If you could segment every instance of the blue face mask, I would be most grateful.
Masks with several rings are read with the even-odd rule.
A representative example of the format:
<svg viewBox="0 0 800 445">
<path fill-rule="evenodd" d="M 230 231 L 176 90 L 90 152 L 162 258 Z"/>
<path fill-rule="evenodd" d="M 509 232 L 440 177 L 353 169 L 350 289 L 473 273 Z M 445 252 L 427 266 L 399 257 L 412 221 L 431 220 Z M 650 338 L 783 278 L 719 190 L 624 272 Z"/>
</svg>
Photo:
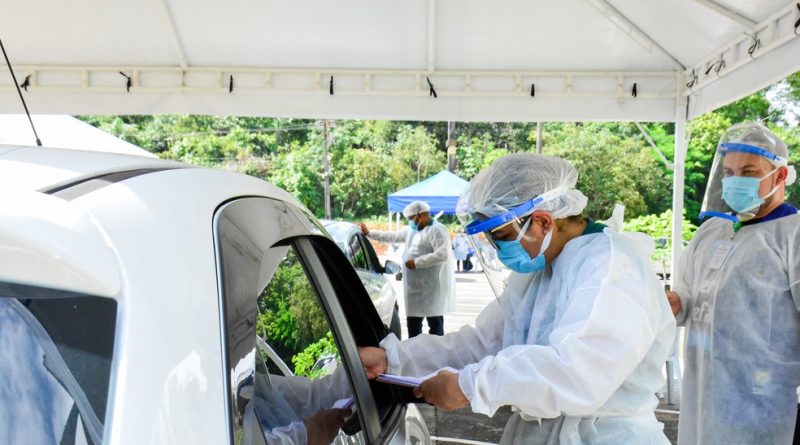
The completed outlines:
<svg viewBox="0 0 800 445">
<path fill-rule="evenodd" d="M 419 225 L 413 220 L 409 220 L 409 226 L 413 232 L 418 232 L 419 230 Z"/>
<path fill-rule="evenodd" d="M 756 178 L 737 176 L 731 176 L 722 179 L 722 195 L 723 199 L 731 209 L 738 213 L 741 213 L 758 207 L 765 202 L 759 195 L 760 182 L 764 179 L 768 177 L 777 170 L 777 168 L 762 178 Z M 777 185 L 774 189 L 763 198 L 769 197 L 777 189 Z"/>
<path fill-rule="evenodd" d="M 513 241 L 495 241 L 498 247 L 498 259 L 505 265 L 512 270 L 521 273 L 530 273 L 542 270 L 546 265 L 546 261 L 544 254 L 550 243 L 552 235 L 552 231 L 546 234 L 543 240 L 539 253 L 535 258 L 531 258 L 529 253 L 525 250 L 520 241 L 521 237 Z"/>
</svg>

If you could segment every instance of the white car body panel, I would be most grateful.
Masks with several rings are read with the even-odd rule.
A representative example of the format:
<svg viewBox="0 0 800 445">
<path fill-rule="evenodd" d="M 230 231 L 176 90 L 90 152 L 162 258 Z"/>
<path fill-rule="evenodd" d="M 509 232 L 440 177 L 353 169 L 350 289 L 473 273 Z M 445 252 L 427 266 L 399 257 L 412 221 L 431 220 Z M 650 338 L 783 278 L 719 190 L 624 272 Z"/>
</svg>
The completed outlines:
<svg viewBox="0 0 800 445">
<path fill-rule="evenodd" d="M 0 280 L 75 291 L 115 299 L 118 304 L 111 376 L 103 436 L 105 444 L 143 444 L 228 443 L 230 436 L 224 378 L 221 322 L 213 218 L 218 206 L 235 197 L 256 196 L 284 201 L 294 209 L 313 217 L 296 199 L 277 187 L 252 177 L 141 157 L 63 150 L 0 146 L 0 186 L 15 193 L 0 212 Z M 141 169 L 165 169 L 111 183 L 68 200 L 34 191 L 48 189 L 110 172 Z M 391 443 L 405 443 L 408 431 L 428 431 L 416 408 L 408 406 L 404 426 L 395 431 Z M 303 232 L 322 233 L 316 226 L 302 225 Z"/>
</svg>

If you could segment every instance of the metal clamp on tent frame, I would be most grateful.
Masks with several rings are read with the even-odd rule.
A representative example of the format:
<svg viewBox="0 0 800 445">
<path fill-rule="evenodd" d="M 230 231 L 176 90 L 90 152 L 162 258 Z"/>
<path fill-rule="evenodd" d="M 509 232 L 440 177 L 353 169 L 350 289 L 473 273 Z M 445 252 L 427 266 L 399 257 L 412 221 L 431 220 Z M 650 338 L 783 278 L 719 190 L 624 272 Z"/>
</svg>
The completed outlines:
<svg viewBox="0 0 800 445">
<path fill-rule="evenodd" d="M 797 31 L 800 26 L 800 18 L 795 23 L 794 33 L 785 27 L 791 26 L 794 16 L 800 8 L 800 4 L 789 3 L 772 14 L 752 28 L 736 37 L 710 54 L 715 54 L 684 70 L 684 77 L 690 81 L 691 85 L 683 94 L 687 96 L 699 91 L 718 80 L 718 79 L 743 67 L 750 63 L 756 58 L 753 54 L 757 49 L 760 57 L 778 48 L 798 36 Z M 749 54 L 751 57 L 745 56 L 754 45 L 754 40 L 759 43 Z M 710 68 L 717 68 L 716 72 L 712 73 Z M 700 72 L 701 76 L 696 76 L 694 72 Z M 720 60 L 725 62 L 719 67 Z M 782 34 L 780 25 L 784 25 Z"/>
</svg>

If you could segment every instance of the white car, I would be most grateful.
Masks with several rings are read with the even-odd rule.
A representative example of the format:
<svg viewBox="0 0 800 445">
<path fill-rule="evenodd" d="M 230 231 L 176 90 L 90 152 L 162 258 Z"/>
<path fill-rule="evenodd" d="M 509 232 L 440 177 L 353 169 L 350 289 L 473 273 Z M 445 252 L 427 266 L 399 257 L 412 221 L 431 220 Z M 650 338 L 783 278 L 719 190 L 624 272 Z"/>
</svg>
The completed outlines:
<svg viewBox="0 0 800 445">
<path fill-rule="evenodd" d="M 389 260 L 382 266 L 371 243 L 363 234 L 357 225 L 348 222 L 324 220 L 320 221 L 353 266 L 360 278 L 372 300 L 384 325 L 399 338 L 401 338 L 401 328 L 397 298 L 392 282 L 401 269 L 399 264 Z"/>
<path fill-rule="evenodd" d="M 356 272 L 309 211 L 285 192 L 257 178 L 144 157 L 30 147 L 0 146 L 0 420 L 0 443 L 117 444 L 195 444 L 304 443 L 304 421 L 316 411 L 353 397 L 355 412 L 335 442 L 378 444 L 431 443 L 424 420 L 414 406 L 402 403 L 408 394 L 385 384 L 368 381 L 359 360 L 356 345 L 376 345 L 387 332 Z M 333 353 L 340 364 L 332 376 L 316 378 L 313 366 L 317 357 Z"/>
</svg>

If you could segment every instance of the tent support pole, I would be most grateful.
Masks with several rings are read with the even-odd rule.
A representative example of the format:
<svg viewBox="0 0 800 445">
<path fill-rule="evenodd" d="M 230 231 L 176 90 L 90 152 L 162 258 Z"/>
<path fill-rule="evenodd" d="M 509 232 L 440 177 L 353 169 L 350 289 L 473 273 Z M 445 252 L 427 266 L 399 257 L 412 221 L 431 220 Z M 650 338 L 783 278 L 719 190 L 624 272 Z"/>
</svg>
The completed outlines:
<svg viewBox="0 0 800 445">
<path fill-rule="evenodd" d="M 538 154 L 542 154 L 543 152 L 543 125 L 541 121 L 537 121 L 536 128 L 537 133 L 536 144 L 536 153 Z"/>
<path fill-rule="evenodd" d="M 685 162 L 687 150 L 686 132 L 687 114 L 687 105 L 689 98 L 683 94 L 683 85 L 681 76 L 678 76 L 675 115 L 675 136 L 673 182 L 673 210 L 672 233 L 671 268 L 671 283 L 677 282 L 682 272 L 677 261 L 681 253 L 683 240 L 682 231 L 684 200 L 684 190 Z M 679 339 L 680 335 L 676 335 L 673 345 L 672 352 L 667 362 L 667 404 L 679 404 L 680 396 L 680 389 L 682 377 L 680 371 L 680 351 L 681 347 Z"/>
</svg>

